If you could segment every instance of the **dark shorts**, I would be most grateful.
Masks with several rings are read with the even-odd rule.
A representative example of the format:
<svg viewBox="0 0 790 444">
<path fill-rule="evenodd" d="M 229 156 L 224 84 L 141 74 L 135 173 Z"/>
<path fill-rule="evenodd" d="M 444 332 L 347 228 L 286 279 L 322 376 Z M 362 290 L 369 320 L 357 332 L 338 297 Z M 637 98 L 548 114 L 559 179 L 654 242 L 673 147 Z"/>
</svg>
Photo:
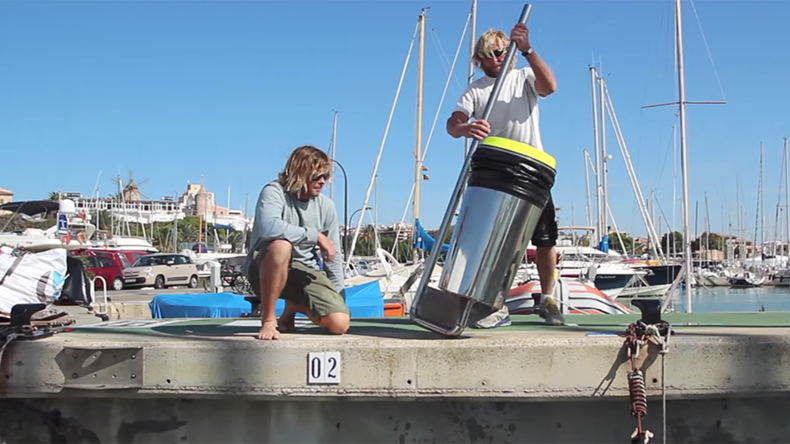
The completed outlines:
<svg viewBox="0 0 790 444">
<path fill-rule="evenodd" d="M 292 261 L 285 286 L 281 294 L 280 298 L 306 307 L 317 319 L 333 313 L 341 313 L 350 314 L 342 295 L 338 293 L 334 284 L 329 278 L 324 271 L 312 268 L 298 261 Z M 253 261 L 248 271 L 248 276 L 253 292 L 257 297 L 261 299 L 260 286 L 260 262 L 263 257 L 260 253 L 264 246 L 254 252 Z"/>
<path fill-rule="evenodd" d="M 532 244 L 536 247 L 555 247 L 558 236 L 558 228 L 556 218 L 555 208 L 551 194 L 548 201 L 548 202 L 540 216 L 538 223 L 531 239 Z"/>
</svg>

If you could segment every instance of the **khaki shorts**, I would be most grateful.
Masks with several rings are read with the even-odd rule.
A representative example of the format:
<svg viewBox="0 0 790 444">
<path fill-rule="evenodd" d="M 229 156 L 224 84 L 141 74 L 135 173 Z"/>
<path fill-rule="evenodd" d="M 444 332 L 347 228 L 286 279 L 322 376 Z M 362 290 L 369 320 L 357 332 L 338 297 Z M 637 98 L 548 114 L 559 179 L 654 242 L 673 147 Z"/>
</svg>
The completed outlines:
<svg viewBox="0 0 790 444">
<path fill-rule="evenodd" d="M 333 313 L 344 313 L 350 315 L 350 311 L 345 304 L 343 296 L 338 293 L 334 284 L 328 277 L 324 271 L 314 269 L 298 261 L 292 261 L 289 270 L 288 278 L 280 298 L 306 307 L 317 319 Z M 254 252 L 253 261 L 248 272 L 248 276 L 253 292 L 257 297 L 261 299 L 259 270 L 262 257 L 261 248 Z"/>
</svg>

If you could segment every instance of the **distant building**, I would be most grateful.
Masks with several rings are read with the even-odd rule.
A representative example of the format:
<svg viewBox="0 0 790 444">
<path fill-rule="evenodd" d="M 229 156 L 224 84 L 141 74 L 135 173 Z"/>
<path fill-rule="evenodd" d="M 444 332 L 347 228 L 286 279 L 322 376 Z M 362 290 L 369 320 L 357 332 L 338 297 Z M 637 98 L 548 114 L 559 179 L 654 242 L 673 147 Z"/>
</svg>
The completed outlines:
<svg viewBox="0 0 790 444">
<path fill-rule="evenodd" d="M 14 201 L 13 200 L 13 193 L 11 190 L 0 188 L 0 205 Z"/>
<path fill-rule="evenodd" d="M 188 216 L 201 216 L 205 222 L 212 224 L 227 225 L 231 226 L 238 230 L 249 229 L 252 224 L 252 218 L 245 217 L 242 210 L 232 210 L 216 205 L 214 199 L 214 194 L 201 185 L 197 184 L 188 184 L 185 192 L 179 196 L 163 196 L 158 200 L 141 200 L 141 194 L 135 183 L 131 182 L 123 190 L 122 199 L 112 198 L 85 198 L 79 193 L 66 193 L 65 197 L 73 199 L 77 208 L 89 214 L 95 215 L 96 211 L 108 211 L 114 220 L 146 224 L 157 222 L 170 222 L 176 219 L 182 219 Z"/>
<path fill-rule="evenodd" d="M 1 188 L 0 189 L 0 205 L 14 201 L 13 200 L 13 191 Z M 8 214 L 12 213 L 4 210 L 0 210 L 0 215 Z"/>
</svg>

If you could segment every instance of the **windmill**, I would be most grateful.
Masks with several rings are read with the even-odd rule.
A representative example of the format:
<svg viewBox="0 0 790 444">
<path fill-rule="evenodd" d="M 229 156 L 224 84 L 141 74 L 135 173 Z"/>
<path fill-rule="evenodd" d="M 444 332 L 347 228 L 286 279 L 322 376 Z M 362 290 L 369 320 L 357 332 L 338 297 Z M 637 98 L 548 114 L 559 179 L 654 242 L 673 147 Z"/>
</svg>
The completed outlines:
<svg viewBox="0 0 790 444">
<path fill-rule="evenodd" d="M 129 173 L 129 178 L 125 186 L 120 174 L 110 180 L 116 184 L 117 188 L 117 192 L 111 196 L 111 199 L 121 203 L 121 215 L 118 226 L 119 234 L 123 235 L 125 230 L 127 236 L 131 236 L 131 230 L 129 225 L 129 221 L 126 204 L 128 202 L 138 202 L 142 197 L 149 198 L 142 193 L 138 187 L 148 181 L 147 178 L 139 182 L 135 182 L 133 178 L 133 172 L 130 168 Z M 116 227 L 111 218 L 111 232 L 116 235 Z"/>
<path fill-rule="evenodd" d="M 148 181 L 150 179 L 146 178 L 139 182 L 135 182 L 133 178 L 133 171 L 131 168 L 129 171 L 129 178 L 127 182 L 126 186 L 123 187 L 123 200 L 130 202 L 140 201 L 141 197 L 147 200 L 151 200 L 147 196 L 140 191 L 139 187 Z M 119 182 L 120 185 L 120 179 Z"/>
</svg>

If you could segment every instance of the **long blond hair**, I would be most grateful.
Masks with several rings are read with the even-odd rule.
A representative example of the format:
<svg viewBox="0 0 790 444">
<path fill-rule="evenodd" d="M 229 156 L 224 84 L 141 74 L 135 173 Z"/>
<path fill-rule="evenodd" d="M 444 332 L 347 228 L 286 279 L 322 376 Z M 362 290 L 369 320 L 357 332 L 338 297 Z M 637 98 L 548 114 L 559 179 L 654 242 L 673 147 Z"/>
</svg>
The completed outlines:
<svg viewBox="0 0 790 444">
<path fill-rule="evenodd" d="M 322 174 L 331 172 L 331 161 L 325 152 L 313 146 L 305 145 L 297 148 L 291 153 L 284 168 L 278 175 L 277 181 L 287 192 L 296 193 L 307 191 L 308 185 L 314 174 Z"/>
<path fill-rule="evenodd" d="M 506 51 L 511 39 L 502 31 L 497 29 L 489 29 L 478 38 L 475 46 L 474 59 L 473 59 L 475 66 L 479 69 L 481 69 L 482 58 L 490 57 L 495 49 L 500 48 Z M 508 70 L 513 69 L 516 63 L 517 57 L 513 57 L 508 67 Z"/>
</svg>

